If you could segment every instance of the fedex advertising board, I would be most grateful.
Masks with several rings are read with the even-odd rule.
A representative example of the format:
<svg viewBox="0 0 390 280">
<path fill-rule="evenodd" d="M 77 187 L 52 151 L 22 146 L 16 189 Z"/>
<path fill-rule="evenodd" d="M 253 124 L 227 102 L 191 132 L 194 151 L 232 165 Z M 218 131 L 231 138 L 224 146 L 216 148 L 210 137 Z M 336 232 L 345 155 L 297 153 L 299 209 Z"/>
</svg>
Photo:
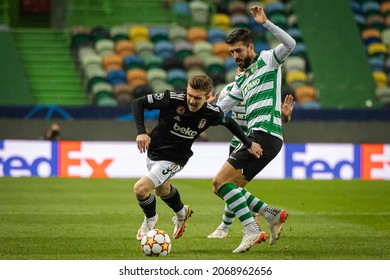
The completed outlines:
<svg viewBox="0 0 390 280">
<path fill-rule="evenodd" d="M 140 154 L 134 142 L 93 142 L 71 141 L 54 142 L 46 141 L 5 140 L 0 142 L 0 176 L 21 177 L 59 177 L 110 178 L 138 178 L 146 174 L 146 154 Z M 286 144 L 278 155 L 256 178 L 271 179 L 281 179 L 285 178 L 300 179 L 337 179 L 348 180 L 352 179 L 381 180 L 390 180 L 390 145 L 378 144 L 365 144 L 361 145 L 347 144 Z M 229 143 L 196 142 L 193 146 L 194 155 L 182 171 L 177 174 L 175 178 L 213 178 L 227 159 Z"/>
</svg>

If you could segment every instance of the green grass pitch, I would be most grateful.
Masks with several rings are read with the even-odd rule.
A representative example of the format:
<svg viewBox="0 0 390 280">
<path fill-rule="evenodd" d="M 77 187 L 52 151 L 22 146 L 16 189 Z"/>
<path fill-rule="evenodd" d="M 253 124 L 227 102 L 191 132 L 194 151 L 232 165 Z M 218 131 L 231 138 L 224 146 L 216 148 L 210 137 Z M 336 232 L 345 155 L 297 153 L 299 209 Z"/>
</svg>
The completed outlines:
<svg viewBox="0 0 390 280">
<path fill-rule="evenodd" d="M 240 222 L 236 220 L 227 238 L 220 240 L 205 238 L 220 223 L 224 202 L 212 193 L 211 180 L 189 179 L 175 179 L 171 182 L 179 189 L 184 203 L 192 205 L 195 213 L 189 220 L 185 234 L 179 239 L 172 241 L 172 252 L 164 259 L 173 260 L 243 260 L 247 259 L 282 260 L 390 260 L 390 183 L 386 181 L 353 181 L 275 180 L 254 180 L 247 187 L 255 195 L 271 205 L 285 208 L 290 214 L 284 226 L 280 239 L 276 245 L 270 246 L 267 242 L 255 246 L 248 252 L 236 255 L 231 252 L 240 243 L 242 235 Z M 143 214 L 133 194 L 133 186 L 135 179 L 0 178 L 0 260 L 131 260 L 152 259 L 141 252 L 139 242 L 134 238 L 143 218 Z M 158 198 L 157 207 L 160 218 L 157 228 L 164 229 L 172 236 L 173 224 L 171 220 L 173 212 Z M 262 228 L 269 234 L 264 218 L 262 219 Z"/>
</svg>

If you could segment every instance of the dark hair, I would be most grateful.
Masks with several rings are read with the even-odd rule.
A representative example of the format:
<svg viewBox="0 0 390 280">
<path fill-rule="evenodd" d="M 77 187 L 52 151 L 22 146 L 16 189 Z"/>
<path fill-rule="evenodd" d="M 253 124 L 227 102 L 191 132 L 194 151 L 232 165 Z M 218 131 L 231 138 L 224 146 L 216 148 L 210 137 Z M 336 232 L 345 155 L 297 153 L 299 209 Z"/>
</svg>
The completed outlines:
<svg viewBox="0 0 390 280">
<path fill-rule="evenodd" d="M 195 75 L 189 79 L 188 84 L 191 88 L 195 90 L 199 90 L 205 92 L 207 95 L 214 87 L 212 79 L 206 75 Z"/>
<path fill-rule="evenodd" d="M 248 29 L 236 29 L 230 33 L 225 42 L 230 45 L 233 44 L 238 43 L 236 42 L 242 41 L 245 45 L 254 44 L 254 41 L 253 36 L 250 30 Z"/>
</svg>

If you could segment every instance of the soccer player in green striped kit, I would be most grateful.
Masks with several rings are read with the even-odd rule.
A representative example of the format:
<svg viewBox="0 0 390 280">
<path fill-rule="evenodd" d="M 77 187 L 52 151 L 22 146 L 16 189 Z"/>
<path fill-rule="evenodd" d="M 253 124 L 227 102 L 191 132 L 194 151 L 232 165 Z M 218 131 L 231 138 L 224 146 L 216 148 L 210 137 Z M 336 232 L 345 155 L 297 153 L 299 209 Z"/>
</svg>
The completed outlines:
<svg viewBox="0 0 390 280">
<path fill-rule="evenodd" d="M 251 13 L 257 23 L 261 24 L 273 34 L 281 42 L 276 48 L 256 54 L 254 50 L 254 41 L 251 32 L 246 29 L 238 29 L 233 31 L 226 40 L 230 52 L 237 64 L 244 71 L 236 76 L 236 81 L 228 95 L 217 105 L 225 112 L 230 111 L 234 106 L 243 101 L 245 102 L 246 119 L 250 133 L 250 137 L 260 144 L 263 150 L 263 154 L 259 159 L 251 156 L 241 144 L 231 153 L 229 157 L 213 180 L 213 191 L 226 202 L 228 210 L 236 215 L 242 223 L 244 230 L 244 236 L 239 246 L 232 252 L 237 253 L 248 251 L 252 246 L 266 240 L 267 235 L 257 224 L 252 215 L 251 211 L 260 213 L 266 220 L 270 228 L 270 245 L 275 244 L 279 237 L 280 232 L 287 217 L 287 212 L 282 209 L 276 209 L 257 198 L 243 188 L 252 179 L 277 156 L 283 145 L 281 101 L 281 65 L 297 44 L 291 36 L 268 20 L 262 7 L 256 5 L 251 8 Z M 221 229 L 222 223 L 212 235 Z"/>
</svg>

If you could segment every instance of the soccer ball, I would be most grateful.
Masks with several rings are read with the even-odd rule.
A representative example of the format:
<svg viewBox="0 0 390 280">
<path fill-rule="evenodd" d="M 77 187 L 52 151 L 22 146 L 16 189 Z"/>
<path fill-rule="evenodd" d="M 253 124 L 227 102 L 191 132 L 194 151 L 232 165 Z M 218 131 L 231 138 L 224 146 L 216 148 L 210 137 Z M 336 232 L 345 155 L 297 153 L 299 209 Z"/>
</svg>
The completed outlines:
<svg viewBox="0 0 390 280">
<path fill-rule="evenodd" d="M 141 249 L 144 254 L 148 256 L 167 256 L 171 250 L 171 241 L 169 236 L 164 230 L 154 229 L 148 232 L 141 240 Z"/>
</svg>

